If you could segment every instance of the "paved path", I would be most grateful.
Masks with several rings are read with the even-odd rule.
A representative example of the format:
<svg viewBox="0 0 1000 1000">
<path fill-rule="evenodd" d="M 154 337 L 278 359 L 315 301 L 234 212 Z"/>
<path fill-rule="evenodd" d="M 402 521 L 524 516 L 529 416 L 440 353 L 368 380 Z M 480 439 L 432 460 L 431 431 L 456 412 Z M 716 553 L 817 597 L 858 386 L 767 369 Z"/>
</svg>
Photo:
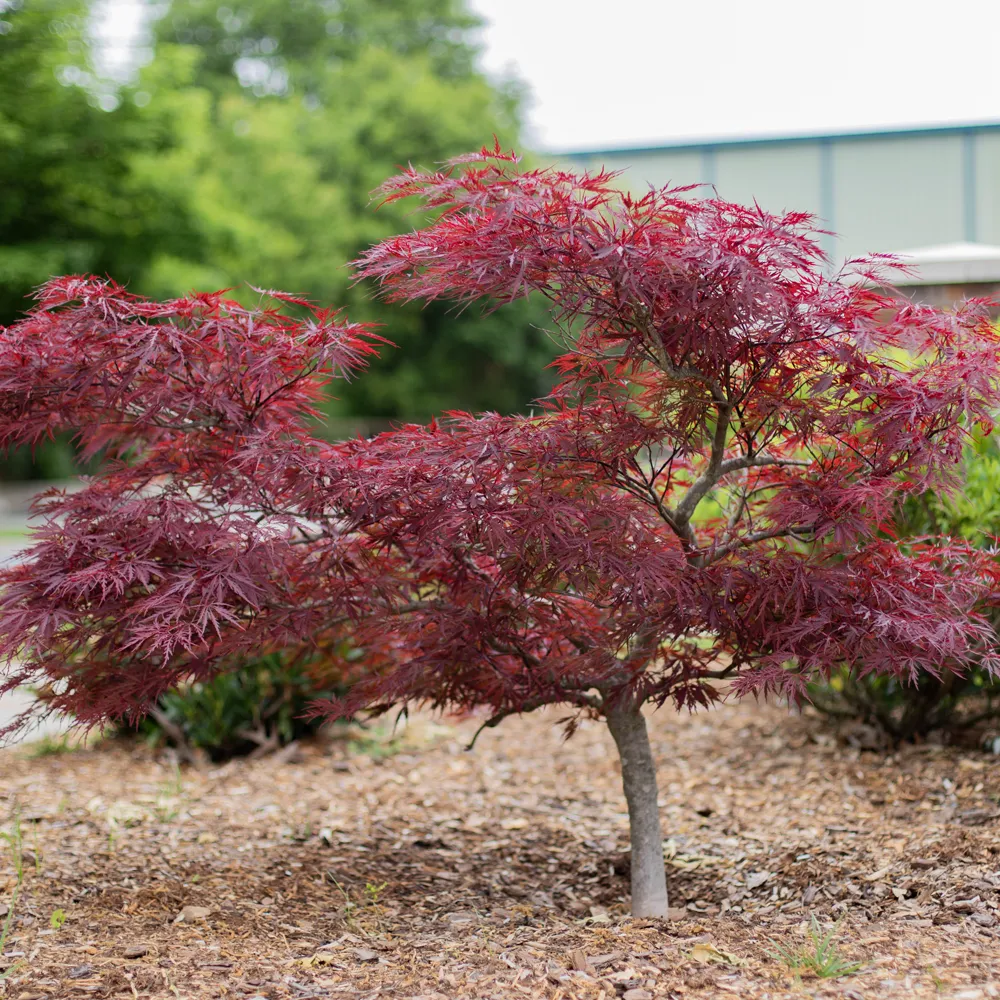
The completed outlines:
<svg viewBox="0 0 1000 1000">
<path fill-rule="evenodd" d="M 0 500 L 0 566 L 13 561 L 17 554 L 29 544 L 27 533 L 27 523 L 25 515 L 17 510 L 3 509 L 7 506 Z M 9 723 L 32 702 L 33 698 L 29 692 L 20 690 L 0 698 L 0 730 Z M 36 728 L 15 738 L 14 743 L 23 740 L 35 740 L 48 736 L 56 735 L 66 730 L 67 724 L 62 720 L 50 718 Z M 0 672 L 4 668 L 0 665 Z"/>
</svg>

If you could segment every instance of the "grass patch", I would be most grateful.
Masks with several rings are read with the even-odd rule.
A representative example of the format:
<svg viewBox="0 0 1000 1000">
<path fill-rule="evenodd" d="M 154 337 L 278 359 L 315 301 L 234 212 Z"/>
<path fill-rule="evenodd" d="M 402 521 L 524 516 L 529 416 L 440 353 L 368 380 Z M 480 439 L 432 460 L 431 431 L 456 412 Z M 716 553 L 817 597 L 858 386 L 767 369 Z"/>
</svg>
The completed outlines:
<svg viewBox="0 0 1000 1000">
<path fill-rule="evenodd" d="M 805 974 L 825 979 L 832 979 L 853 974 L 860 970 L 862 964 L 849 962 L 839 955 L 835 939 L 839 926 L 839 921 L 824 933 L 815 916 L 811 916 L 809 929 L 807 933 L 807 943 L 795 950 L 778 946 L 774 941 L 775 951 L 770 954 L 785 965 L 798 976 Z"/>
</svg>

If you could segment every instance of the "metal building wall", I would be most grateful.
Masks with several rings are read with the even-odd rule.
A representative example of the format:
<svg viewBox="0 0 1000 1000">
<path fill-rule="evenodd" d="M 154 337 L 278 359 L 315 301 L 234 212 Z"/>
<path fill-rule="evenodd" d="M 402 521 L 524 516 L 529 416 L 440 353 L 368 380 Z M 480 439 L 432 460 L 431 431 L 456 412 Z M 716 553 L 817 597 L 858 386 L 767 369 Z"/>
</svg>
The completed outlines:
<svg viewBox="0 0 1000 1000">
<path fill-rule="evenodd" d="M 744 203 L 756 201 L 767 210 L 805 210 L 813 213 L 840 238 L 827 241 L 827 249 L 835 259 L 869 252 L 886 252 L 962 241 L 1000 244 L 1000 122 L 978 125 L 822 136 L 726 141 L 635 149 L 572 153 L 561 157 L 577 166 L 623 169 L 625 185 L 636 191 L 649 185 L 704 183 L 714 185 L 723 198 Z"/>
<path fill-rule="evenodd" d="M 1000 245 L 1000 127 L 991 131 L 979 133 L 976 137 L 975 147 L 976 153 L 975 168 L 977 219 L 979 226 L 977 240 L 983 243 Z"/>
</svg>

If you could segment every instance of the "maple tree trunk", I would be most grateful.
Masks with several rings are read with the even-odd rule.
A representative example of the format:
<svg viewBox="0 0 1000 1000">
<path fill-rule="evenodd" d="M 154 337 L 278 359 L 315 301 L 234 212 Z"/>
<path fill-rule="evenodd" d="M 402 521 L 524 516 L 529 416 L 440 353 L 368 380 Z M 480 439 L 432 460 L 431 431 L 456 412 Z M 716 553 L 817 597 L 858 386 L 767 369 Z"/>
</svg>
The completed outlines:
<svg viewBox="0 0 1000 1000">
<path fill-rule="evenodd" d="M 663 917 L 667 915 L 668 902 L 658 801 L 658 790 L 655 766 L 652 756 L 645 719 L 638 708 L 616 708 L 606 713 L 606 722 L 617 746 L 621 762 L 623 788 L 627 803 L 630 823 L 632 915 L 638 917 Z"/>
</svg>

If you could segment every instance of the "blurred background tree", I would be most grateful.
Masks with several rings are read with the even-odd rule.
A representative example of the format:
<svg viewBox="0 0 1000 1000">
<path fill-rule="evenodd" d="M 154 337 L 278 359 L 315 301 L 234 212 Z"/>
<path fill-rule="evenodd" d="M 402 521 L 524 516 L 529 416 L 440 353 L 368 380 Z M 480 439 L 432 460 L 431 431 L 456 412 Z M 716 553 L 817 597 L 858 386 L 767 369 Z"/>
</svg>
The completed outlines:
<svg viewBox="0 0 1000 1000">
<path fill-rule="evenodd" d="M 27 304 L 25 296 L 50 275 L 72 272 L 108 273 L 131 283 L 144 275 L 158 251 L 195 245 L 199 235 L 186 205 L 133 168 L 138 157 L 154 158 L 171 145 L 177 124 L 161 108 L 142 110 L 133 102 L 120 102 L 113 87 L 97 75 L 88 36 L 89 7 L 84 0 L 0 0 L 0 263 L 0 324 L 12 322 Z M 4 478 L 60 478 L 73 471 L 72 450 L 65 440 L 32 453 L 27 448 L 9 456 L 0 468 Z"/>
<path fill-rule="evenodd" d="M 476 68 L 475 19 L 459 0 L 232 0 L 229 6 L 206 0 L 143 4 L 148 60 L 123 84 L 101 76 L 102 54 L 93 23 L 107 11 L 83 0 L 0 0 L 0 279 L 0 324 L 11 322 L 26 306 L 31 289 L 53 274 L 83 271 L 109 274 L 139 293 L 161 296 L 232 285 L 239 297 L 253 296 L 247 284 L 286 290 L 348 308 L 352 318 L 379 321 L 385 309 L 364 286 L 353 287 L 345 264 L 370 244 L 414 224 L 399 207 L 375 211 L 370 192 L 402 163 L 431 165 L 489 142 L 494 132 L 505 145 L 519 146 L 521 93 L 516 84 L 491 82 Z M 538 363 L 554 353 L 541 304 L 524 300 L 487 315 L 474 308 L 457 315 L 443 307 L 395 309 L 382 332 L 402 349 L 388 351 L 370 376 L 342 389 L 329 414 L 346 420 L 422 419 L 445 408 L 514 410 L 526 406 L 547 388 Z M 7 479 L 67 474 L 69 453 L 64 445 L 13 457 L 0 472 Z"/>
<path fill-rule="evenodd" d="M 9 323 L 24 309 L 26 293 L 48 276 L 75 271 L 111 272 L 131 281 L 146 270 L 157 248 L 189 244 L 195 235 L 182 200 L 172 199 L 132 168 L 136 156 L 155 156 L 171 143 L 174 123 L 159 111 L 143 113 L 132 103 L 119 103 L 112 89 L 96 76 L 87 40 L 88 6 L 83 0 L 33 0 L 26 4 L 0 1 L 0 178 L 4 192 L 0 204 L 0 322 Z"/>
</svg>

